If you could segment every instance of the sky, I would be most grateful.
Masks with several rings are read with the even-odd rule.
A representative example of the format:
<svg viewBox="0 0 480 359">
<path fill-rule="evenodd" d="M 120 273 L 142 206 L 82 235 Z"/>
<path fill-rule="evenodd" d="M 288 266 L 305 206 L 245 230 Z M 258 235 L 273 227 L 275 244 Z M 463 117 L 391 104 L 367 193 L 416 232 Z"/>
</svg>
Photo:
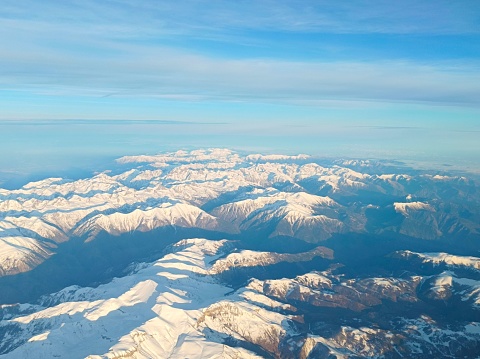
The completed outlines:
<svg viewBox="0 0 480 359">
<path fill-rule="evenodd" d="M 409 0 L 399 1 L 226 1 L 64 0 L 3 0 L 0 9 L 0 151 L 7 154 L 0 162 L 3 172 L 34 171 L 46 165 L 66 167 L 75 157 L 90 161 L 95 157 L 152 152 L 173 148 L 228 146 L 241 149 L 295 153 L 306 152 L 316 155 L 431 159 L 480 167 L 480 1 Z"/>
</svg>

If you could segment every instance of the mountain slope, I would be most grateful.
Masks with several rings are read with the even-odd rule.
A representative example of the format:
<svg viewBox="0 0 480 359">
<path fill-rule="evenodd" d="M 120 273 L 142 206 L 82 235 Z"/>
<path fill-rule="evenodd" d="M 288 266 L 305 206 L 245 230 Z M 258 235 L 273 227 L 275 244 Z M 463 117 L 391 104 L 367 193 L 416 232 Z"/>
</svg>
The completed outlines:
<svg viewBox="0 0 480 359">
<path fill-rule="evenodd" d="M 13 274 L 31 270 L 55 254 L 62 243 L 76 238 L 93 241 L 101 232 L 116 236 L 137 231 L 142 232 L 175 227 L 219 232 L 228 237 L 236 233 L 241 237 L 261 236 L 265 238 L 289 237 L 309 243 L 317 243 L 339 234 L 350 233 L 367 233 L 378 234 L 387 231 L 421 239 L 476 238 L 480 237 L 480 192 L 477 184 L 466 177 L 424 174 L 371 174 L 369 166 L 375 163 L 365 162 L 359 167 L 350 161 L 317 164 L 313 158 L 306 156 L 262 155 L 242 155 L 226 149 L 180 151 L 152 156 L 133 156 L 120 158 L 118 169 L 75 181 L 53 178 L 30 183 L 17 190 L 0 190 L 0 236 L 18 238 L 3 241 L 10 254 L 0 265 L 0 275 Z M 13 245 L 21 236 L 28 249 Z M 6 236 L 6 232 L 16 228 L 20 234 Z"/>
<path fill-rule="evenodd" d="M 230 290 L 206 277 L 206 264 L 221 246 L 223 242 L 210 242 L 203 240 L 189 240 L 177 244 L 174 250 L 182 249 L 174 252 L 126 277 L 116 279 L 110 283 L 94 288 L 65 289 L 66 293 L 57 293 L 50 301 L 58 297 L 62 298 L 60 303 L 44 309 L 38 307 L 32 315 L 20 312 L 11 319 L 2 321 L 1 326 L 7 332 L 2 339 L 2 350 L 20 345 L 17 349 L 3 356 L 7 358 L 22 358 L 34 356 L 38 358 L 67 357 L 73 358 L 88 357 L 118 358 L 126 355 L 140 358 L 163 357 L 177 358 L 194 357 L 254 357 L 254 353 L 238 348 L 232 348 L 208 339 L 195 327 L 202 314 L 202 309 L 223 298 Z"/>
<path fill-rule="evenodd" d="M 284 358 L 363 357 L 382 358 L 407 357 L 418 358 L 467 356 L 480 348 L 480 321 L 460 319 L 448 325 L 433 317 L 438 314 L 414 314 L 427 308 L 418 290 L 430 277 L 412 276 L 403 278 L 375 277 L 351 280 L 335 274 L 335 268 L 322 272 L 309 272 L 295 277 L 270 280 L 253 279 L 246 285 L 233 290 L 217 275 L 229 270 L 233 257 L 243 266 L 263 266 L 267 268 L 290 261 L 292 255 L 246 251 L 231 255 L 236 242 L 187 239 L 170 246 L 162 257 L 154 262 L 134 265 L 127 275 L 96 287 L 70 287 L 42 298 L 35 304 L 1 306 L 0 351 L 2 358 L 49 358 L 54 357 L 77 358 L 119 358 L 123 357 L 146 358 L 246 358 L 265 357 Z M 466 279 L 454 279 L 465 285 Z"/>
</svg>

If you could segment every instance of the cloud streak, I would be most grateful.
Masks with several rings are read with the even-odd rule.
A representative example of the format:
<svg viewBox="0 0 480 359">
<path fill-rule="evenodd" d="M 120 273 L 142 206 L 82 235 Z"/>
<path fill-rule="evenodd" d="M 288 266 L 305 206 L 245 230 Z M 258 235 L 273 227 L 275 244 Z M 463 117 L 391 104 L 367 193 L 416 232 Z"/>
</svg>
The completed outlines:
<svg viewBox="0 0 480 359">
<path fill-rule="evenodd" d="M 191 121 L 182 121 L 166 120 L 150 119 L 146 120 L 136 119 L 75 119 L 71 118 L 69 119 L 58 119 L 54 120 L 44 119 L 34 119 L 12 120 L 0 120 L 0 126 L 17 126 L 20 124 L 30 126 L 55 126 L 86 125 L 90 126 L 94 125 L 107 125 L 111 126 L 116 125 L 124 126 L 131 125 L 164 125 L 168 126 L 173 125 L 183 126 L 198 125 L 227 125 L 227 122 L 213 122 Z"/>
<path fill-rule="evenodd" d="M 98 58 L 96 54 L 80 56 L 68 55 L 61 51 L 53 50 L 46 52 L 42 49 L 25 52 L 19 49 L 7 51 L 0 60 L 0 81 L 3 85 L 3 89 L 28 91 L 41 94 L 133 97 L 138 96 L 155 97 L 171 100 L 194 101 L 210 100 L 233 101 L 322 101 L 331 100 L 397 102 L 412 102 L 477 106 L 480 102 L 480 76 L 474 66 L 455 67 L 450 64 L 429 66 L 409 62 L 385 61 L 374 63 L 350 62 L 323 62 L 289 61 L 270 59 L 227 59 L 215 58 L 164 47 L 149 47 L 127 44 L 115 47 L 116 54 Z"/>
<path fill-rule="evenodd" d="M 204 2 L 138 1 L 121 0 L 113 1 L 27 1 L 21 3 L 6 0 L 0 11 L 0 81 L 2 90 L 51 96 L 144 97 L 173 101 L 252 101 L 320 105 L 333 101 L 356 102 L 401 102 L 476 106 L 480 104 L 480 73 L 475 61 L 462 60 L 429 64 L 401 59 L 364 62 L 354 59 L 338 61 L 305 58 L 295 61 L 279 57 L 258 58 L 247 53 L 227 56 L 216 56 L 206 51 L 197 51 L 174 41 L 184 38 L 214 39 L 221 44 L 233 40 L 256 41 L 250 30 L 300 32 L 433 34 L 451 33 L 478 34 L 479 10 L 468 1 L 451 2 L 407 1 L 394 5 L 388 1 L 352 1 L 348 5 L 324 1 L 312 2 L 272 1 L 209 2 L 207 7 Z"/>
<path fill-rule="evenodd" d="M 246 0 L 231 2 L 212 0 L 207 3 L 196 0 L 186 0 L 179 2 L 164 0 L 153 1 L 137 0 L 112 0 L 99 2 L 91 0 L 77 1 L 68 0 L 60 2 L 49 0 L 42 1 L 24 0 L 21 4 L 12 0 L 4 0 L 0 14 L 5 18 L 16 18 L 25 19 L 25 9 L 29 9 L 30 17 L 45 23 L 68 23 L 72 26 L 81 24 L 95 27 L 100 24 L 108 31 L 113 29 L 116 36 L 131 36 L 135 34 L 150 35 L 185 34 L 199 36 L 209 36 L 213 34 L 233 30 L 239 31 L 247 29 L 349 33 L 435 33 L 440 34 L 479 33 L 478 23 L 480 16 L 478 5 L 474 2 L 466 0 L 455 1 L 439 0 L 434 2 L 427 0 L 405 0 L 400 3 L 396 3 L 386 0 L 354 0 L 347 3 L 324 0 L 311 1 L 273 0 Z"/>
</svg>

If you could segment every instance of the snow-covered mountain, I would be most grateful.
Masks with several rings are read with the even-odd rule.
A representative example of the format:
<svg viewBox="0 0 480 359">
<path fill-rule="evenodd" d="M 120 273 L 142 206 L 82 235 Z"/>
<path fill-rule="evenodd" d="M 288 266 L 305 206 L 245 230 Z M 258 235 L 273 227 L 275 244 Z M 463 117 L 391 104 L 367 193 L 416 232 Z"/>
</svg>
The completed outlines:
<svg viewBox="0 0 480 359">
<path fill-rule="evenodd" d="M 428 172 L 373 160 L 326 160 L 306 156 L 243 154 L 222 148 L 124 157 L 103 172 L 80 180 L 49 178 L 12 190 L 0 190 L 0 357 L 11 358 L 99 358 L 174 358 L 215 357 L 342 358 L 375 357 L 379 358 L 472 357 L 480 351 L 480 186 L 466 174 Z"/>
<path fill-rule="evenodd" d="M 107 171 L 89 178 L 73 181 L 57 178 L 52 178 L 30 183 L 17 190 L 0 190 L 0 246 L 1 250 L 0 275 L 10 275 L 31 270 L 57 252 L 58 245 L 73 238 L 92 241 L 100 234 L 118 235 L 136 232 L 146 232 L 161 228 L 191 228 L 227 234 L 245 234 L 260 233 L 268 238 L 289 237 L 316 244 L 337 234 L 348 233 L 379 233 L 390 231 L 422 239 L 432 239 L 479 235 L 480 211 L 477 204 L 479 193 L 477 184 L 463 177 L 452 177 L 422 174 L 375 174 L 361 173 L 333 163 L 329 167 L 318 164 L 308 156 L 260 155 L 242 155 L 225 149 L 188 151 L 181 151 L 153 156 L 133 156 L 120 158 L 121 170 Z"/>
<path fill-rule="evenodd" d="M 2 348 L 18 347 L 4 357 L 23 358 L 29 357 L 46 358 L 61 357 L 118 358 L 123 357 L 154 358 L 255 357 L 251 351 L 224 345 L 218 337 L 204 335 L 202 328 L 205 324 L 205 313 L 212 304 L 218 305 L 228 298 L 228 302 L 234 303 L 240 299 L 238 295 L 225 296 L 232 290 L 216 282 L 207 276 L 208 270 L 207 264 L 215 255 L 224 242 L 212 242 L 204 240 L 189 240 L 178 243 L 169 254 L 155 262 L 143 266 L 126 276 L 95 288 L 70 287 L 43 299 L 49 306 L 18 306 L 9 309 L 16 313 L 0 323 L 6 333 L 2 341 Z M 260 308 L 252 304 L 242 303 L 246 309 L 253 311 Z"/>
<path fill-rule="evenodd" d="M 218 274 L 231 268 L 224 263 L 237 263 L 241 266 L 249 266 L 256 263 L 265 267 L 292 260 L 288 255 L 243 251 L 235 255 L 229 254 L 235 243 L 224 240 L 189 239 L 181 241 L 169 247 L 161 258 L 153 262 L 135 265 L 127 275 L 96 287 L 83 287 L 73 286 L 43 297 L 35 304 L 27 304 L 2 306 L 2 319 L 0 323 L 1 342 L 0 351 L 5 358 L 124 358 L 244 358 L 267 357 L 287 358 L 360 357 L 402 357 L 454 356 L 479 349 L 480 339 L 480 322 L 473 320 L 447 325 L 441 324 L 426 314 L 414 319 L 414 313 L 403 313 L 402 308 L 422 308 L 422 301 L 417 294 L 417 290 L 427 278 L 419 276 L 352 279 L 343 279 L 329 270 L 322 272 L 309 272 L 295 277 L 270 280 L 253 279 L 245 286 L 233 289 L 219 279 Z M 384 310 L 396 313 L 390 318 L 382 318 Z M 391 302 L 391 308 L 385 309 L 381 304 L 385 301 Z M 346 313 L 331 321 L 342 310 Z M 322 255 L 323 251 L 316 250 L 315 254 Z"/>
</svg>

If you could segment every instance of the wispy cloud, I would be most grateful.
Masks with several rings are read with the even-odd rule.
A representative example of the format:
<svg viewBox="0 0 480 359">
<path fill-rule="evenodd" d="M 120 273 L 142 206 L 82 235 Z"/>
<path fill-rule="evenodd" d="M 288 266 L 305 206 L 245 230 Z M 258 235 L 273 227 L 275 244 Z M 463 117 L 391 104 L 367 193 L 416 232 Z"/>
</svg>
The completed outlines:
<svg viewBox="0 0 480 359">
<path fill-rule="evenodd" d="M 225 125 L 229 123 L 225 122 L 183 121 L 150 119 L 113 119 L 74 119 L 74 118 L 50 120 L 50 119 L 36 119 L 8 120 L 0 120 L 0 127 L 5 126 L 18 126 L 18 124 L 32 126 L 49 126 L 82 125 L 94 126 L 97 125 L 121 125 L 119 126 L 127 125 L 172 125 L 186 126 L 195 125 Z"/>
<path fill-rule="evenodd" d="M 166 34 L 186 34 L 199 36 L 233 30 L 251 29 L 300 31 L 382 33 L 479 33 L 478 23 L 480 16 L 478 5 L 474 1 L 420 0 L 405 0 L 400 3 L 386 0 L 357 0 L 345 2 L 334 2 L 326 0 L 309 1 L 275 0 L 246 0 L 229 2 L 218 0 L 213 0 L 206 3 L 198 0 L 170 1 L 121 0 L 101 1 L 88 0 L 80 1 L 57 1 L 47 0 L 40 2 L 32 0 L 15 1 L 6 0 L 1 3 L 3 18 L 29 18 L 39 21 L 68 23 L 72 26 L 79 24 L 90 24 L 94 30 L 97 25 L 102 24 L 105 30 L 117 30 L 111 35 L 128 36 L 136 33 Z M 26 8 L 31 15 L 26 16 Z"/>
<path fill-rule="evenodd" d="M 460 33 L 465 34 L 478 33 L 479 8 L 469 1 L 406 1 L 398 4 L 387 1 L 367 1 L 339 2 L 321 1 L 309 2 L 277 1 L 203 2 L 191 0 L 178 2 L 116 0 L 101 2 L 88 0 L 80 1 L 22 1 L 21 5 L 16 1 L 6 0 L 0 11 L 0 77 L 1 89 L 48 95 L 79 95 L 105 97 L 147 97 L 178 101 L 250 101 L 304 103 L 315 105 L 335 101 L 416 102 L 434 104 L 466 104 L 473 107 L 480 104 L 480 73 L 475 61 L 438 62 L 428 65 L 410 60 L 387 61 L 380 59 L 375 61 L 302 59 L 293 61 L 280 57 L 259 59 L 246 53 L 239 56 L 218 56 L 171 42 L 183 37 L 217 39 L 226 43 L 230 40 L 242 38 L 255 42 L 255 36 L 246 34 L 251 30 L 300 32 L 371 33 Z"/>
<path fill-rule="evenodd" d="M 5 89 L 15 90 L 19 89 L 51 95 L 72 94 L 94 96 L 147 96 L 174 100 L 199 101 L 211 99 L 230 101 L 323 101 L 334 100 L 357 101 L 418 102 L 444 104 L 465 104 L 474 106 L 480 104 L 480 75 L 474 65 L 457 68 L 450 65 L 421 65 L 409 62 L 388 62 L 382 61 L 374 63 L 350 62 L 297 62 L 269 59 L 221 59 L 165 47 L 152 47 L 128 44 L 115 44 L 115 54 L 99 57 L 96 53 L 77 56 L 57 50 L 31 49 L 28 53 L 17 49 L 7 50 L 0 60 L 0 81 Z"/>
<path fill-rule="evenodd" d="M 414 126 L 375 126 L 367 125 L 365 126 L 349 126 L 347 127 L 354 128 L 365 128 L 377 130 L 423 130 L 427 129 L 426 127 Z"/>
</svg>

